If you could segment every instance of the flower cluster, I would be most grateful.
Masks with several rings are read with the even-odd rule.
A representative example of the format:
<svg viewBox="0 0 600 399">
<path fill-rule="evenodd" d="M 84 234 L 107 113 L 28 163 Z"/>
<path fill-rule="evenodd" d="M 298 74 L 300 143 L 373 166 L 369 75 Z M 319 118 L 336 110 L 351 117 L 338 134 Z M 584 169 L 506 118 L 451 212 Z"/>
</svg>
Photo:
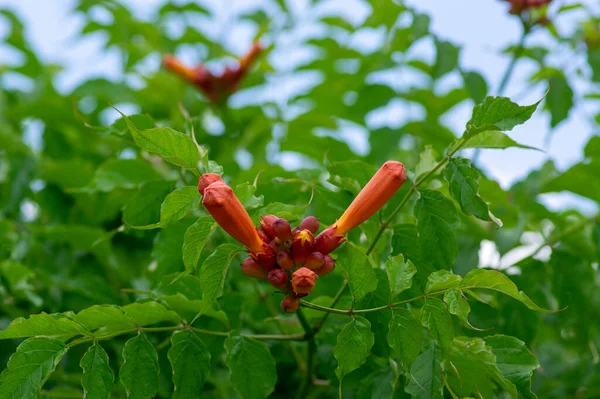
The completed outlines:
<svg viewBox="0 0 600 399">
<path fill-rule="evenodd" d="M 370 217 L 390 199 L 406 180 L 404 167 L 401 162 L 387 161 L 366 185 L 344 213 L 335 223 L 316 235 L 320 227 L 318 219 L 313 216 L 306 217 L 296 228 L 292 228 L 288 221 L 273 215 L 261 216 L 260 230 L 254 226 L 250 217 L 232 189 L 216 174 L 203 174 L 199 181 L 198 190 L 203 197 L 202 203 L 210 214 L 225 231 L 249 250 L 249 256 L 241 264 L 242 272 L 251 277 L 268 281 L 287 296 L 281 302 L 282 309 L 286 312 L 295 312 L 299 305 L 299 299 L 311 293 L 318 278 L 331 273 L 335 267 L 335 260 L 329 254 L 345 240 L 344 235 Z"/>
<path fill-rule="evenodd" d="M 262 47 L 259 43 L 255 42 L 247 54 L 242 57 L 238 60 L 238 65 L 232 68 L 227 66 L 222 73 L 218 75 L 213 73 L 201 64 L 193 68 L 189 68 L 185 66 L 173 55 L 165 55 L 163 58 L 163 66 L 196 86 L 212 102 L 219 105 L 238 89 L 240 82 L 247 72 L 249 68 L 263 51 Z"/>
<path fill-rule="evenodd" d="M 524 19 L 526 13 L 529 21 L 532 25 L 538 24 L 541 25 L 547 25 L 549 21 L 546 15 L 546 6 L 551 3 L 552 0 L 505 0 L 511 5 L 509 11 L 510 14 L 517 15 Z"/>
</svg>

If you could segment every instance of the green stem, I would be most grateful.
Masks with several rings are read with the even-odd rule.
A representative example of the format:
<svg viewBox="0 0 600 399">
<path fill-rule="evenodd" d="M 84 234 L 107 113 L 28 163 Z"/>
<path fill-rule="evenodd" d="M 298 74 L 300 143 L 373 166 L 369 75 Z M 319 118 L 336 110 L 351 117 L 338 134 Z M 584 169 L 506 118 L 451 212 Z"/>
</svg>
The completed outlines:
<svg viewBox="0 0 600 399">
<path fill-rule="evenodd" d="M 448 290 L 445 290 L 425 295 L 425 294 L 416 297 L 401 301 L 386 305 L 373 308 L 363 309 L 351 309 L 345 310 L 322 306 L 311 303 L 304 300 L 299 301 L 301 306 L 324 312 L 343 315 L 350 316 L 358 314 L 367 313 L 388 309 L 392 309 L 398 306 L 408 303 L 423 299 L 427 296 L 433 296 L 445 293 Z"/>
<path fill-rule="evenodd" d="M 497 95 L 502 96 L 513 73 L 518 60 L 522 55 L 523 51 L 525 47 L 525 41 L 530 31 L 530 27 L 525 23 L 523 23 L 523 28 L 521 37 L 513 54 L 509 64 L 503 76 L 500 84 L 498 90 Z"/>
<path fill-rule="evenodd" d="M 305 378 L 300 387 L 296 395 L 296 399 L 302 399 L 306 397 L 309 390 L 313 383 L 313 378 L 315 363 L 315 355 L 317 348 L 316 342 L 314 337 L 315 331 L 310 325 L 303 313 L 302 309 L 298 308 L 296 312 L 297 317 L 305 332 L 304 336 L 308 342 L 307 352 L 306 373 Z"/>
</svg>

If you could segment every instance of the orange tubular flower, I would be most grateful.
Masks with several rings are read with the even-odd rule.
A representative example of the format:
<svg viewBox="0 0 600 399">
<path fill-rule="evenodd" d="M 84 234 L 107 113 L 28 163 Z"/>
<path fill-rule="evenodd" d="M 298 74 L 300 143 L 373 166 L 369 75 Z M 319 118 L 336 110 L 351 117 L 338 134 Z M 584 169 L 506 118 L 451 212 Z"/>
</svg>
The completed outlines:
<svg viewBox="0 0 600 399">
<path fill-rule="evenodd" d="M 185 80 L 193 84 L 215 104 L 220 104 L 238 89 L 240 82 L 247 73 L 250 67 L 256 60 L 263 51 L 262 46 L 256 41 L 247 54 L 242 57 L 238 60 L 238 65 L 232 68 L 228 66 L 224 70 L 221 75 L 215 75 L 207 69 L 201 64 L 194 68 L 189 68 L 185 66 L 173 55 L 165 55 L 163 58 L 163 66 L 168 70 L 176 74 Z"/>
<path fill-rule="evenodd" d="M 387 161 L 377 172 L 365 186 L 336 223 L 323 231 L 315 240 L 315 245 L 314 250 L 323 254 L 327 254 L 337 247 L 342 241 L 345 234 L 366 220 L 378 211 L 398 190 L 402 185 L 406 179 L 406 173 L 402 163 L 395 161 Z"/>
<path fill-rule="evenodd" d="M 214 219 L 226 232 L 249 249 L 252 254 L 261 254 L 265 252 L 264 243 L 261 239 L 250 217 L 238 198 L 234 194 L 232 189 L 221 180 L 217 180 L 203 189 L 203 204 Z"/>
</svg>

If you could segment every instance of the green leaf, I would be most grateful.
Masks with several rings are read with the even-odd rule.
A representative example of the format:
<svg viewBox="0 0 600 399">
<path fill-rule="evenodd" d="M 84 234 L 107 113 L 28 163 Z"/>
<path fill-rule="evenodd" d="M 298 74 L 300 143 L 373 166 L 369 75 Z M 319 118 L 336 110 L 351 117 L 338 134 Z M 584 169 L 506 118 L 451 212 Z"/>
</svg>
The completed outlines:
<svg viewBox="0 0 600 399">
<path fill-rule="evenodd" d="M 70 319 L 70 315 L 60 314 L 51 314 L 41 313 L 32 315 L 27 319 L 20 317 L 12 321 L 8 327 L 4 330 L 0 331 L 0 339 L 7 339 L 22 338 L 36 336 L 45 336 L 64 340 L 77 335 L 88 335 L 89 333 L 80 325 Z"/>
<path fill-rule="evenodd" d="M 531 381 L 533 373 L 539 366 L 537 359 L 527 348 L 524 343 L 515 337 L 503 335 L 495 335 L 490 337 L 485 337 L 485 343 L 491 347 L 491 351 L 496 357 L 496 364 L 503 376 L 515 385 L 519 394 L 519 398 L 530 399 L 534 399 L 538 397 L 531 391 Z"/>
<path fill-rule="evenodd" d="M 436 340 L 442 351 L 442 355 L 445 359 L 452 346 L 453 333 L 452 320 L 448 312 L 447 311 L 445 303 L 438 299 L 434 298 L 427 298 L 425 304 L 422 309 L 421 318 L 422 323 L 429 331 L 431 336 Z"/>
<path fill-rule="evenodd" d="M 51 338 L 40 337 L 27 339 L 19 345 L 15 353 L 11 356 L 5 369 L 0 376 L 0 399 L 37 399 L 41 388 L 44 383 L 55 369 L 57 365 L 68 349 L 62 342 Z"/>
<path fill-rule="evenodd" d="M 497 131 L 483 131 L 467 141 L 463 148 L 474 148 L 497 149 L 504 149 L 514 147 L 542 151 L 534 147 L 520 144 L 516 142 L 503 132 Z"/>
<path fill-rule="evenodd" d="M 416 167 L 415 172 L 415 181 L 425 174 L 432 170 L 437 164 L 435 152 L 431 145 L 426 145 L 424 150 L 420 153 L 419 158 L 419 162 Z"/>
<path fill-rule="evenodd" d="M 417 219 L 417 230 L 418 232 L 422 258 L 427 262 L 433 265 L 438 269 L 450 269 L 455 261 L 457 254 L 457 248 L 453 230 L 459 225 L 459 218 L 453 203 L 440 192 L 429 190 L 419 190 L 420 197 L 415 206 L 415 215 Z"/>
<path fill-rule="evenodd" d="M 370 264 L 366 255 L 350 242 L 346 242 L 342 248 L 338 251 L 339 255 L 336 262 L 337 268 L 343 272 L 348 282 L 354 301 L 358 302 L 362 300 L 367 293 L 374 291 L 377 287 L 378 281 L 374 271 Z"/>
<path fill-rule="evenodd" d="M 186 186 L 177 189 L 167 195 L 161 206 L 160 213 L 160 225 L 165 226 L 174 221 L 182 219 L 187 213 L 197 209 L 200 195 L 196 186 Z"/>
<path fill-rule="evenodd" d="M 576 164 L 563 173 L 554 178 L 550 179 L 543 184 L 541 188 L 541 193 L 550 192 L 569 191 L 593 200 L 600 203 L 600 182 L 597 178 L 600 174 L 600 159 L 594 159 L 590 162 L 584 162 Z"/>
<path fill-rule="evenodd" d="M 397 354 L 402 362 L 404 369 L 408 371 L 420 352 L 423 338 L 423 332 L 421 324 L 413 315 L 410 311 L 404 310 L 395 310 L 392 319 L 389 324 L 389 332 L 387 338 L 389 344 Z"/>
<path fill-rule="evenodd" d="M 510 398 L 517 398 L 517 393 L 515 385 L 505 378 L 496 365 L 496 358 L 489 347 L 485 345 L 485 341 L 481 338 L 455 337 L 450 359 L 456 370 L 457 371 L 446 373 L 448 381 L 454 392 L 460 397 L 469 396 L 493 397 L 496 391 L 501 390 L 510 394 Z"/>
<path fill-rule="evenodd" d="M 89 399 L 105 399 L 110 398 L 114 381 L 114 375 L 109 364 L 109 357 L 102 347 L 96 342 L 89 347 L 89 348 L 80 361 L 80 366 L 83 370 L 82 381 L 81 383 L 84 390 L 84 398 Z"/>
<path fill-rule="evenodd" d="M 202 250 L 217 226 L 214 220 L 211 216 L 202 216 L 194 224 L 189 227 L 185 233 L 182 253 L 183 251 L 183 260 L 186 272 L 191 273 L 195 271 Z"/>
<path fill-rule="evenodd" d="M 199 279 L 203 294 L 202 300 L 210 304 L 215 304 L 217 299 L 222 295 L 226 276 L 231 262 L 237 255 L 244 251 L 239 247 L 232 244 L 222 244 L 205 260 L 201 267 Z"/>
<path fill-rule="evenodd" d="M 405 260 L 401 254 L 393 257 L 389 257 L 385 263 L 385 267 L 387 274 L 390 287 L 391 298 L 393 298 L 412 286 L 412 277 L 416 274 L 417 270 L 410 260 Z"/>
<path fill-rule="evenodd" d="M 407 379 L 409 381 L 405 387 L 405 391 L 410 394 L 413 399 L 443 399 L 443 386 L 441 374 L 441 358 L 440 349 L 436 346 L 435 342 L 430 342 L 423 352 L 415 360 L 410 369 L 410 374 Z"/>
<path fill-rule="evenodd" d="M 120 307 L 113 305 L 95 305 L 89 308 L 81 310 L 75 317 L 76 321 L 87 328 L 88 330 L 93 331 L 103 327 L 121 327 L 119 328 L 114 328 L 124 330 L 135 326 L 134 322 Z"/>
<path fill-rule="evenodd" d="M 0 263 L 0 275 L 5 278 L 11 293 L 16 297 L 31 302 L 34 306 L 38 307 L 42 306 L 43 302 L 42 298 L 35 293 L 35 289 L 32 283 L 35 279 L 35 273 L 27 267 L 19 263 L 7 259 L 3 262 Z"/>
<path fill-rule="evenodd" d="M 190 137 L 171 128 L 166 127 L 162 128 L 154 128 L 140 131 L 136 127 L 125 115 L 123 115 L 135 142 L 138 146 L 151 153 L 158 155 L 168 162 L 186 169 L 199 176 L 198 167 L 201 157 L 206 156 L 206 150 L 196 145 Z"/>
<path fill-rule="evenodd" d="M 250 338 L 237 335 L 230 335 L 225 341 L 225 347 L 227 354 L 225 361 L 230 370 L 230 379 L 232 387 L 245 399 L 263 399 L 270 395 L 274 390 L 277 379 L 277 375 L 275 362 L 268 348 L 264 343 Z"/>
<path fill-rule="evenodd" d="M 137 302 L 127 305 L 122 308 L 124 313 L 128 315 L 135 324 L 135 326 L 141 327 L 156 324 L 163 322 L 180 323 L 181 319 L 179 315 L 168 309 L 160 303 L 155 301 L 147 301 L 145 302 Z"/>
<path fill-rule="evenodd" d="M 132 228 L 146 228 L 159 227 L 161 223 L 156 223 L 159 218 L 159 208 L 166 195 L 170 192 L 173 186 L 172 182 L 157 181 L 155 182 L 148 182 L 141 186 L 138 192 L 126 205 L 123 212 L 123 221 Z"/>
<path fill-rule="evenodd" d="M 487 203 L 479 196 L 479 172 L 473 167 L 468 159 L 459 157 L 455 157 L 450 159 L 444 171 L 444 177 L 448 182 L 451 195 L 458 202 L 461 207 L 462 211 L 468 215 L 473 215 L 482 220 L 489 221 L 493 221 L 500 227 L 502 227 L 502 222 L 492 214 Z"/>
<path fill-rule="evenodd" d="M 93 179 L 84 187 L 77 189 L 72 189 L 69 191 L 78 192 L 108 192 L 113 191 L 118 188 L 124 188 L 129 189 L 136 188 L 147 182 L 162 179 L 156 170 L 150 164 L 144 161 L 136 159 L 111 159 L 102 164 L 96 171 Z"/>
<path fill-rule="evenodd" d="M 459 286 L 461 280 L 462 280 L 461 276 L 453 274 L 451 271 L 444 270 L 440 270 L 430 274 L 428 278 L 425 290 L 426 293 L 430 293 L 439 291 L 443 291 L 449 289 Z"/>
<path fill-rule="evenodd" d="M 168 352 L 168 358 L 171 364 L 173 371 L 173 382 L 174 386 L 173 399 L 192 399 L 201 397 L 202 388 L 211 370 L 210 357 L 210 352 L 204 343 L 190 330 L 183 330 L 174 334 L 171 339 L 172 345 Z"/>
<path fill-rule="evenodd" d="M 463 72 L 462 74 L 465 85 L 469 93 L 469 95 L 473 100 L 477 104 L 482 102 L 485 98 L 488 92 L 488 88 L 487 83 L 481 74 L 474 72 L 470 71 L 468 72 Z"/>
<path fill-rule="evenodd" d="M 563 74 L 551 76 L 549 82 L 549 89 L 546 100 L 546 107 L 549 109 L 551 117 L 551 127 L 556 127 L 559 123 L 568 118 L 569 113 L 573 105 L 573 100 L 574 94 L 568 82 Z"/>
<path fill-rule="evenodd" d="M 148 340 L 142 331 L 137 336 L 128 340 L 123 349 L 123 356 L 124 362 L 120 369 L 119 373 L 120 381 L 125 387 L 128 399 L 150 399 L 154 397 L 158 389 L 158 379 L 159 371 L 158 356 L 156 350 Z"/>
<path fill-rule="evenodd" d="M 591 68 L 592 72 L 592 80 L 595 82 L 600 82 L 600 48 L 592 48 L 588 46 L 587 54 L 588 58 L 588 62 Z"/>
<path fill-rule="evenodd" d="M 460 49 L 451 43 L 446 41 L 435 40 L 436 52 L 436 59 L 432 71 L 432 78 L 437 79 L 454 70 L 458 65 L 459 53 Z"/>
<path fill-rule="evenodd" d="M 460 285 L 460 289 L 472 289 L 477 288 L 488 289 L 500 292 L 510 296 L 522 303 L 530 309 L 545 312 L 554 312 L 551 310 L 543 309 L 534 303 L 523 291 L 519 291 L 514 283 L 505 275 L 499 271 L 482 269 L 477 269 L 467 273 Z"/>
<path fill-rule="evenodd" d="M 453 288 L 444 295 L 444 302 L 447 304 L 449 313 L 455 315 L 461 319 L 468 327 L 475 328 L 470 325 L 468 319 L 468 315 L 471 309 L 469 304 L 460 291 Z"/>
<path fill-rule="evenodd" d="M 336 371 L 341 386 L 343 377 L 364 364 L 374 343 L 374 338 L 369 321 L 361 317 L 353 317 L 351 321 L 345 325 L 337 337 L 337 342 L 334 348 L 334 356 L 339 364 Z"/>
<path fill-rule="evenodd" d="M 249 183 L 244 183 L 236 186 L 234 191 L 236 196 L 244 206 L 247 209 L 254 209 L 262 207 L 264 203 L 264 196 L 262 195 L 258 197 L 254 196 L 254 194 L 256 191 L 256 186 Z"/>
<path fill-rule="evenodd" d="M 471 119 L 467 122 L 465 133 L 463 138 L 467 139 L 472 137 L 481 132 L 494 130 L 505 131 L 510 131 L 516 126 L 524 123 L 532 116 L 541 100 L 534 104 L 527 106 L 520 106 L 509 99 L 505 97 L 488 97 L 482 102 L 474 107 Z"/>
</svg>

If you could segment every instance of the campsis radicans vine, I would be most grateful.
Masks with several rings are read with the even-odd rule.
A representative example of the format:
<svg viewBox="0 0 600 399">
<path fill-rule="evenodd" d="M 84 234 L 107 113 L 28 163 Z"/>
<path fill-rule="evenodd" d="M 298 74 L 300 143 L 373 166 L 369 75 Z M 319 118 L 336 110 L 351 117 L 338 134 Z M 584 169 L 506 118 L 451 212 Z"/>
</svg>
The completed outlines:
<svg viewBox="0 0 600 399">
<path fill-rule="evenodd" d="M 310 294 L 315 286 L 317 279 L 331 273 L 335 268 L 335 259 L 329 255 L 346 239 L 344 235 L 376 213 L 398 190 L 407 178 L 402 162 L 387 161 L 369 181 L 342 215 L 335 223 L 317 234 L 320 224 L 315 216 L 307 216 L 297 227 L 292 228 L 288 221 L 273 215 L 265 215 L 261 217 L 260 228 L 256 228 L 244 207 L 232 190 L 221 178 L 218 174 L 204 174 L 199 178 L 198 190 L 203 198 L 202 202 L 208 212 L 225 231 L 249 250 L 249 256 L 241 264 L 242 272 L 251 277 L 268 281 L 287 296 L 281 302 L 282 311 L 291 313 L 296 311 L 299 305 L 298 300 Z"/>
<path fill-rule="evenodd" d="M 244 78 L 251 66 L 263 51 L 263 47 L 256 41 L 247 53 L 238 60 L 238 65 L 233 67 L 227 66 L 221 74 L 215 74 L 208 69 L 202 64 L 189 68 L 184 65 L 173 55 L 165 55 L 162 62 L 164 67 L 197 87 L 209 100 L 215 104 L 220 104 L 236 91 L 238 90 L 240 81 Z"/>
</svg>

